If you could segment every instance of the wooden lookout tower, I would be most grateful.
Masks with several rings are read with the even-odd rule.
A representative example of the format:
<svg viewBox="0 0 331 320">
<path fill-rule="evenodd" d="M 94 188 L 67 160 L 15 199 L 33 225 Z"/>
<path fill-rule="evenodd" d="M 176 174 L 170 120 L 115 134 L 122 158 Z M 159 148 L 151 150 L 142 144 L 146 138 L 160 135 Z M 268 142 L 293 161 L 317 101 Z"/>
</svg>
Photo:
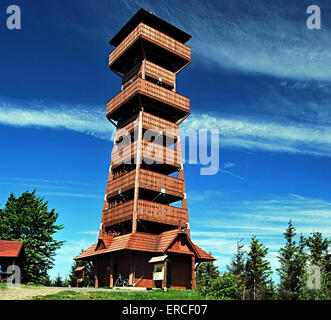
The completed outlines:
<svg viewBox="0 0 331 320">
<path fill-rule="evenodd" d="M 176 75 L 191 62 L 191 48 L 184 44 L 192 37 L 146 10 L 140 9 L 109 42 L 115 47 L 109 57 L 109 69 L 121 77 L 121 91 L 107 103 L 107 119 L 116 126 L 116 131 L 98 241 L 74 259 L 93 261 L 95 270 L 95 285 L 112 287 L 127 281 L 129 285 L 143 287 L 163 287 L 187 289 L 195 289 L 195 269 L 198 263 L 215 259 L 191 241 L 179 131 L 179 125 L 190 113 L 190 99 L 176 92 Z"/>
</svg>

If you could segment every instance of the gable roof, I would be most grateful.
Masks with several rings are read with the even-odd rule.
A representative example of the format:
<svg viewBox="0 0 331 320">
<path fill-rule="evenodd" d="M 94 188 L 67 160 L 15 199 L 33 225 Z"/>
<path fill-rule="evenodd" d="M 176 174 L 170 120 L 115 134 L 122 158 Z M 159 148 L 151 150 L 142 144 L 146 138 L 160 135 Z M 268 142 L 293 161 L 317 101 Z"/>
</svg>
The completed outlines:
<svg viewBox="0 0 331 320">
<path fill-rule="evenodd" d="M 166 231 L 159 235 L 153 234 L 148 234 L 140 232 L 133 233 L 127 234 L 113 238 L 109 241 L 106 241 L 109 243 L 105 249 L 99 249 L 98 246 L 99 241 L 80 254 L 73 259 L 77 260 L 86 259 L 90 257 L 111 252 L 123 250 L 132 250 L 150 252 L 158 252 L 162 253 L 166 252 L 169 247 L 177 237 L 181 234 L 186 235 L 186 238 L 193 250 L 195 255 L 199 261 L 217 260 L 192 242 L 187 234 L 178 229 L 174 230 Z"/>
<path fill-rule="evenodd" d="M 195 248 L 198 253 L 199 260 L 202 261 L 214 261 L 217 259 L 215 258 L 210 254 L 205 251 L 197 245 L 193 243 L 191 244 L 193 244 Z"/>
<path fill-rule="evenodd" d="M 0 240 L 0 257 L 18 257 L 21 251 L 23 244 L 23 242 L 21 241 L 10 241 Z"/>
</svg>

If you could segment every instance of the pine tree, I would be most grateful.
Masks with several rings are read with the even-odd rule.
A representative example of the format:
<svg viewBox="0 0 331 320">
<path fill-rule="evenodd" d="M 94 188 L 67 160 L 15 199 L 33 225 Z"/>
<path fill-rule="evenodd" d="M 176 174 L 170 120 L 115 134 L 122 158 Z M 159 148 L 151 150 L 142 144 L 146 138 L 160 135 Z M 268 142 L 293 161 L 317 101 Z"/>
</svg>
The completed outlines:
<svg viewBox="0 0 331 320">
<path fill-rule="evenodd" d="M 296 235 L 295 228 L 290 219 L 288 226 L 286 230 L 283 234 L 286 240 L 285 246 L 281 248 L 279 252 L 279 257 L 280 267 L 281 268 L 277 269 L 280 277 L 279 294 L 279 298 L 287 300 L 293 300 L 297 299 L 297 292 L 299 281 L 299 279 L 302 274 L 302 267 L 299 262 L 300 258 L 300 247 L 296 243 L 294 239 Z"/>
<path fill-rule="evenodd" d="M 231 261 L 230 265 L 227 265 L 227 269 L 230 274 L 235 276 L 237 279 L 237 290 L 235 294 L 235 298 L 238 299 L 244 299 L 245 297 L 245 259 L 244 254 L 245 256 L 244 246 L 242 243 L 243 239 L 240 239 L 237 243 L 237 249 L 236 253 Z"/>
<path fill-rule="evenodd" d="M 212 281 L 208 290 L 207 295 L 215 297 L 221 299 L 238 299 L 237 296 L 239 290 L 238 289 L 238 276 L 235 275 L 230 273 L 225 272 L 217 278 Z"/>
<path fill-rule="evenodd" d="M 305 237 L 301 234 L 300 236 L 298 248 L 297 261 L 297 271 L 299 279 L 296 289 L 297 293 L 300 289 L 301 285 L 300 280 L 303 276 L 305 273 L 307 263 L 308 259 L 308 255 L 305 249 L 306 247 L 306 241 Z"/>
<path fill-rule="evenodd" d="M 42 283 L 44 286 L 51 286 L 52 284 L 51 280 L 49 275 L 47 273 L 47 275 L 44 279 Z"/>
<path fill-rule="evenodd" d="M 322 233 L 318 232 L 313 232 L 306 240 L 306 244 L 309 249 L 310 253 L 309 260 L 312 264 L 317 265 L 321 265 L 323 262 L 324 257 L 325 257 L 328 252 L 328 248 L 330 241 L 327 239 L 323 239 Z"/>
<path fill-rule="evenodd" d="M 0 213 L 0 240 L 10 240 L 23 241 L 26 258 L 21 269 L 24 282 L 31 282 L 40 283 L 44 281 L 47 276 L 47 271 L 53 267 L 56 250 L 62 246 L 63 242 L 55 240 L 53 236 L 57 231 L 62 229 L 63 225 L 57 225 L 56 222 L 58 215 L 54 209 L 49 210 L 47 205 L 48 201 L 44 202 L 44 199 L 36 196 L 35 191 L 31 192 L 27 191 L 17 198 L 14 194 L 10 195 L 4 208 Z"/>
<path fill-rule="evenodd" d="M 196 273 L 196 280 L 197 290 L 198 290 L 200 294 L 205 295 L 209 292 L 212 282 L 219 277 L 220 273 L 217 267 L 215 266 L 213 261 L 210 261 L 206 262 L 202 262 L 198 267 Z"/>
<path fill-rule="evenodd" d="M 64 285 L 64 283 L 59 273 L 58 275 L 55 279 L 53 283 L 53 286 L 58 287 L 63 287 Z"/>
<path fill-rule="evenodd" d="M 324 239 L 320 232 L 314 232 L 306 239 L 305 243 L 309 250 L 309 255 L 306 254 L 306 260 L 305 267 L 305 271 L 300 279 L 299 294 L 299 299 L 306 300 L 331 300 L 331 281 L 330 260 L 330 256 L 328 253 L 328 249 L 330 244 L 330 240 L 326 238 Z M 312 289 L 307 287 L 307 281 L 309 277 L 314 276 L 309 273 L 307 269 L 308 265 L 313 265 L 318 267 L 320 271 L 320 278 L 319 289 L 317 288 Z"/>
<path fill-rule="evenodd" d="M 230 265 L 227 266 L 227 270 L 232 274 L 237 276 L 241 276 L 244 274 L 245 266 L 245 261 L 244 256 L 245 252 L 243 249 L 244 245 L 242 243 L 243 239 L 239 239 L 241 240 L 237 241 L 237 250 L 235 255 L 230 264 Z"/>
<path fill-rule="evenodd" d="M 247 295 L 248 299 L 256 300 L 261 299 L 269 299 L 273 294 L 273 289 L 272 282 L 269 277 L 272 273 L 269 261 L 265 259 L 268 252 L 268 250 L 264 245 L 260 243 L 256 236 L 253 236 L 250 245 L 250 250 L 247 255 L 247 260 L 245 270 L 245 283 L 247 290 Z"/>
</svg>

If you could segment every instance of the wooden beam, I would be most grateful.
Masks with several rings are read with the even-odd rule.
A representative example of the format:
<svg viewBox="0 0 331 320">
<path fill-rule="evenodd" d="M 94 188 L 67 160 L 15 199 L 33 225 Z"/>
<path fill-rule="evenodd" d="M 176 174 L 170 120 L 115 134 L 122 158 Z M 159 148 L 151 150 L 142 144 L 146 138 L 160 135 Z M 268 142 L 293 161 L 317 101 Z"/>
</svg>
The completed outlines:
<svg viewBox="0 0 331 320">
<path fill-rule="evenodd" d="M 184 197 L 182 201 L 181 199 L 181 203 L 182 209 L 185 209 L 186 211 L 187 216 L 186 219 L 186 223 L 189 223 L 188 211 L 187 210 L 188 209 L 187 202 L 186 192 L 185 181 L 184 173 L 183 164 L 181 156 L 181 146 L 180 139 L 178 139 L 175 144 L 175 149 L 177 152 L 177 156 L 180 156 L 180 163 L 182 164 L 182 168 L 178 170 L 178 178 L 182 180 L 183 182 L 182 191 L 183 189 Z M 188 236 L 190 236 L 190 231 L 189 229 L 187 230 Z M 179 127 L 177 130 L 177 134 L 179 137 Z"/>
<path fill-rule="evenodd" d="M 167 288 L 167 262 L 168 264 L 167 260 L 165 260 L 164 265 L 164 280 L 162 282 L 162 286 L 163 288 Z"/>
<path fill-rule="evenodd" d="M 98 262 L 98 257 L 96 257 L 95 262 L 95 288 L 98 288 L 99 284 L 98 273 L 98 265 L 97 260 Z"/>
<path fill-rule="evenodd" d="M 137 152 L 136 161 L 136 169 L 135 180 L 134 197 L 133 210 L 132 229 L 132 233 L 135 233 L 137 230 L 137 224 L 138 208 L 139 188 L 139 182 L 140 170 L 142 154 L 142 126 L 143 110 L 141 110 L 139 115 L 138 134 Z"/>
<path fill-rule="evenodd" d="M 132 252 L 130 252 L 129 255 L 129 284 L 130 286 L 133 285 L 134 281 L 134 266 L 133 268 L 134 262 L 134 258 Z"/>
<path fill-rule="evenodd" d="M 195 258 L 194 254 L 191 258 L 191 289 L 194 290 L 195 290 L 196 286 L 195 279 Z"/>
<path fill-rule="evenodd" d="M 190 114 L 187 114 L 186 116 L 179 121 L 175 123 L 179 126 Z"/>
<path fill-rule="evenodd" d="M 115 125 L 115 122 L 109 118 L 108 119 L 115 127 L 116 129 L 118 127 L 116 123 Z"/>
<path fill-rule="evenodd" d="M 111 287 L 115 286 L 114 285 L 114 260 L 112 256 L 110 254 L 110 285 L 109 283 L 110 287 Z"/>
</svg>

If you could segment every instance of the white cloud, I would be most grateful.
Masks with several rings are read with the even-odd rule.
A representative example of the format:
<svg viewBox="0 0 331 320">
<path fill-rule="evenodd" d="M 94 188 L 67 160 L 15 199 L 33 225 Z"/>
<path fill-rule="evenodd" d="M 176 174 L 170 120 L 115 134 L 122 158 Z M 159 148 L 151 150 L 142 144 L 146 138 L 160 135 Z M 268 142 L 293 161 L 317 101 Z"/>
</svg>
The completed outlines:
<svg viewBox="0 0 331 320">
<path fill-rule="evenodd" d="M 64 197 L 85 198 L 92 199 L 90 198 L 98 199 L 102 198 L 103 192 L 101 188 L 103 186 L 95 183 L 83 181 L 75 180 L 77 181 L 65 180 L 48 179 L 32 178 L 14 178 L 0 177 L 0 185 L 18 186 L 29 189 L 37 189 L 37 196 L 55 196 Z M 95 192 L 100 188 L 100 193 Z"/>
<path fill-rule="evenodd" d="M 298 125 L 283 123 L 260 121 L 254 121 L 248 118 L 229 118 L 213 116 L 206 114 L 192 114 L 190 118 L 182 124 L 181 130 L 196 129 L 219 129 L 220 135 L 220 148 L 235 148 L 251 150 L 258 150 L 287 153 L 298 153 L 322 156 L 331 156 L 331 132 L 330 127 L 316 124 L 315 126 L 298 124 Z M 63 129 L 75 131 L 95 136 L 95 137 L 109 140 L 113 131 L 113 126 L 106 120 L 103 112 L 91 108 L 75 106 L 63 106 L 59 109 L 53 108 L 42 107 L 37 108 L 32 106 L 24 108 L 19 107 L 14 104 L 3 103 L 0 106 L 0 124 L 19 127 L 41 127 L 55 129 Z M 234 164 L 227 164 L 227 168 L 232 165 Z"/>
<path fill-rule="evenodd" d="M 79 193 L 65 192 L 38 192 L 42 195 L 52 196 L 67 197 L 84 198 L 89 198 L 102 199 L 102 196 L 101 196 L 97 194 Z"/>
<path fill-rule="evenodd" d="M 256 235 L 259 240 L 269 249 L 267 258 L 270 262 L 274 272 L 273 279 L 277 282 L 278 276 L 275 269 L 279 267 L 278 252 L 285 242 L 283 235 L 288 222 L 291 218 L 296 229 L 297 241 L 301 233 L 306 236 L 315 231 L 322 232 L 324 237 L 331 237 L 331 202 L 325 200 L 305 197 L 300 195 L 292 194 L 281 197 L 259 200 L 260 199 L 247 201 L 239 200 L 228 200 L 229 196 L 225 193 L 218 195 L 221 197 L 217 203 L 212 203 L 213 196 L 212 191 L 205 190 L 205 193 L 201 195 L 200 201 L 203 205 L 204 216 L 195 215 L 195 210 L 200 211 L 199 207 L 191 208 L 192 230 L 191 234 L 193 242 L 202 247 L 205 251 L 210 252 L 217 258 L 216 265 L 219 265 L 221 271 L 225 271 L 232 258 L 236 251 L 236 244 L 239 239 L 243 239 L 244 248 L 247 252 L 252 235 Z"/>
<path fill-rule="evenodd" d="M 3 103 L 0 107 L 0 124 L 9 125 L 19 127 L 45 127 L 55 129 L 62 128 L 96 136 L 100 138 L 109 139 L 110 141 L 112 126 L 105 118 L 104 112 L 95 111 L 82 108 L 69 106 L 57 109 L 55 108 L 44 107 L 34 108 L 35 107 L 24 108 L 11 104 Z"/>
<path fill-rule="evenodd" d="M 213 196 L 212 191 L 201 194 L 200 201 L 208 205 L 203 208 L 208 214 L 202 218 L 194 215 L 194 211 L 200 208 L 196 207 L 190 211 L 194 216 L 194 224 L 197 223 L 201 231 L 196 234 L 200 236 L 214 236 L 218 238 L 227 238 L 239 234 L 245 236 L 254 234 L 266 237 L 281 237 L 288 222 L 291 219 L 297 229 L 297 233 L 309 234 L 314 231 L 320 231 L 326 236 L 331 236 L 331 202 L 325 200 L 293 195 L 261 200 L 228 200 L 228 194 L 218 195 L 220 201 L 214 205 L 210 200 Z"/>
<path fill-rule="evenodd" d="M 191 129 L 204 129 L 208 128 L 219 129 L 220 135 L 220 141 L 221 147 L 232 148 L 237 148 L 255 150 L 264 150 L 277 152 L 310 154 L 324 156 L 331 156 L 331 131 L 329 127 L 320 125 L 312 126 L 297 124 L 299 125 L 261 121 L 254 121 L 250 119 L 240 118 L 232 119 L 212 116 L 205 114 L 193 114 L 183 125 L 184 130 Z"/>
<path fill-rule="evenodd" d="M 214 69 L 217 65 L 224 68 L 291 79 L 308 79 L 331 80 L 331 66 L 330 62 L 331 54 L 329 49 L 330 29 L 323 28 L 317 32 L 313 32 L 307 29 L 305 21 L 307 8 L 303 5 L 289 5 L 286 0 L 274 1 L 251 1 L 248 6 L 243 0 L 207 2 L 202 3 L 197 0 L 171 4 L 165 8 L 150 1 L 144 1 L 145 6 L 155 8 L 156 13 L 192 35 L 191 45 L 194 51 L 202 56 L 201 62 L 209 63 Z M 141 1 L 132 1 L 140 6 Z"/>
<path fill-rule="evenodd" d="M 236 164 L 232 162 L 228 162 L 226 163 L 222 166 L 226 169 L 231 168 L 235 166 L 236 166 Z"/>
</svg>

